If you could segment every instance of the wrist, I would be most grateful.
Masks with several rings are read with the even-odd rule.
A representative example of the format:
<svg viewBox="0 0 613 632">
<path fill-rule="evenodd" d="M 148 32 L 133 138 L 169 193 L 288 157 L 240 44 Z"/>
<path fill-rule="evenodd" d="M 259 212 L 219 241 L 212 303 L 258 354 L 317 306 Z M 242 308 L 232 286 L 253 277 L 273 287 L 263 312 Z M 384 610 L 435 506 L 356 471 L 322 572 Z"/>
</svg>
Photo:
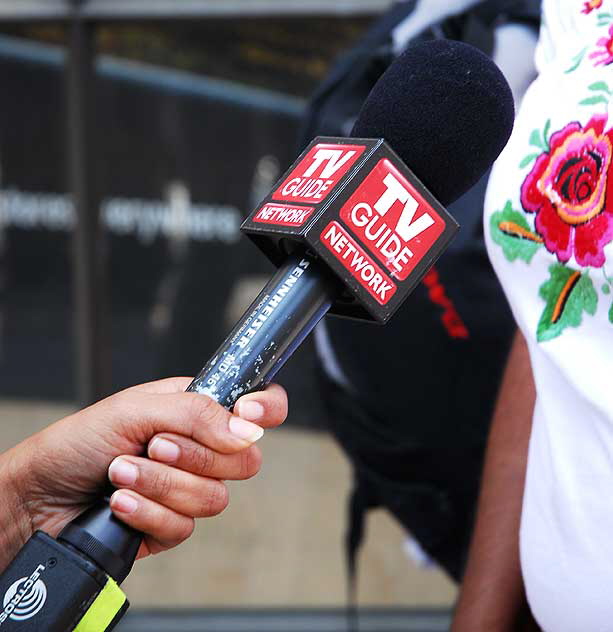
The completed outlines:
<svg viewBox="0 0 613 632">
<path fill-rule="evenodd" d="M 33 533 L 32 522 L 28 508 L 26 491 L 28 485 L 27 480 L 29 473 L 29 469 L 20 457 L 19 449 L 14 449 L 0 455 L 0 505 L 3 509 L 0 521 L 0 572 L 5 569 Z"/>
</svg>

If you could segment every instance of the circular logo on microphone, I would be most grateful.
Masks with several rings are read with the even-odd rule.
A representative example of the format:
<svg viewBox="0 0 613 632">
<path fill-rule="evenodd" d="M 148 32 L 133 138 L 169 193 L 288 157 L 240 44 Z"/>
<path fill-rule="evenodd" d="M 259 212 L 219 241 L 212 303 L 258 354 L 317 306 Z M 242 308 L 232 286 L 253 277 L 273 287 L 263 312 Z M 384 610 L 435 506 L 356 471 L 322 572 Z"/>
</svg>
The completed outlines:
<svg viewBox="0 0 613 632">
<path fill-rule="evenodd" d="M 3 603 L 4 613 L 8 614 L 10 619 L 17 621 L 25 621 L 35 616 L 44 607 L 47 597 L 47 589 L 45 584 L 40 578 L 32 582 L 32 577 L 23 577 L 11 585 L 4 596 Z"/>
</svg>

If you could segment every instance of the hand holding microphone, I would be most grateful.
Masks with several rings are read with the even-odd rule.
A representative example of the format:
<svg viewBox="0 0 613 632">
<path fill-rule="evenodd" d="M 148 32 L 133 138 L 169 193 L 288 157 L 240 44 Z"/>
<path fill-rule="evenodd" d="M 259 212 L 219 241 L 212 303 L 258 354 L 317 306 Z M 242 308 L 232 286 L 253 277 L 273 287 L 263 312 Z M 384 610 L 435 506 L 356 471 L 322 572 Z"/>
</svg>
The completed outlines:
<svg viewBox="0 0 613 632">
<path fill-rule="evenodd" d="M 4 568 L 35 530 L 41 530 L 53 536 L 91 504 L 100 493 L 108 473 L 111 481 L 118 489 L 111 498 L 111 508 L 121 520 L 145 535 L 138 557 L 159 553 L 177 545 L 192 534 L 195 518 L 210 517 L 223 511 L 228 501 L 224 480 L 245 480 L 257 474 L 261 461 L 261 452 L 255 444 L 265 430 L 283 422 L 287 413 L 287 398 L 282 387 L 273 384 L 265 391 L 247 395 L 238 401 L 233 415 L 210 399 L 184 392 L 191 378 L 173 378 L 130 388 L 57 422 L 0 456 L 0 497 L 4 515 L 12 518 L 0 524 L 0 571 Z"/>
</svg>

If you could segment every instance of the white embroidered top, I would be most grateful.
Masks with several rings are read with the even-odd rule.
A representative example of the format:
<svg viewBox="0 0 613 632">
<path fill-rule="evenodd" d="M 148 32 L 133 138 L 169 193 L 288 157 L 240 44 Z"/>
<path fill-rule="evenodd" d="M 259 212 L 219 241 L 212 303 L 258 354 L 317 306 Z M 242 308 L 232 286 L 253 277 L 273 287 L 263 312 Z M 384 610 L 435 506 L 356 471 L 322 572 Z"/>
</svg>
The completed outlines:
<svg viewBox="0 0 613 632">
<path fill-rule="evenodd" d="M 520 536 L 522 571 L 531 608 L 544 632 L 601 632 L 613 630 L 613 599 L 610 582 L 613 578 L 613 460 L 613 117 L 608 114 L 613 92 L 613 0 L 543 0 L 543 24 L 536 56 L 539 77 L 526 92 L 512 137 L 493 170 L 486 201 L 485 226 L 489 253 L 520 327 L 528 342 L 537 389 Z"/>
</svg>

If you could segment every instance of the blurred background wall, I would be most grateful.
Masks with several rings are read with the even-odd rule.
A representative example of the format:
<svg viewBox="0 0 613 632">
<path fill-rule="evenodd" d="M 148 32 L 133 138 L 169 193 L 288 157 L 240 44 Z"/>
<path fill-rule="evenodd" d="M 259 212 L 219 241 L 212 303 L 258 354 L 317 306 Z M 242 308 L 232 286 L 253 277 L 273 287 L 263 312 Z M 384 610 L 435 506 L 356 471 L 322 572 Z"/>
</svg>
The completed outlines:
<svg viewBox="0 0 613 632">
<path fill-rule="evenodd" d="M 90 134 L 92 176 L 104 230 L 107 284 L 98 291 L 108 294 L 108 330 L 103 334 L 110 351 L 107 391 L 168 374 L 194 374 L 215 349 L 272 267 L 239 234 L 239 224 L 296 156 L 298 127 L 306 98 L 325 73 L 329 63 L 359 35 L 370 20 L 366 17 L 267 16 L 244 19 L 230 9 L 227 17 L 186 21 L 102 23 L 95 30 L 96 72 L 93 119 Z M 0 216 L 3 308 L 0 335 L 0 393 L 12 396 L 60 399 L 75 398 L 71 232 L 76 221 L 70 193 L 68 139 L 70 121 L 65 84 L 67 27 L 56 23 L 4 23 L 0 32 L 0 72 L 6 97 L 0 101 Z M 304 389 L 304 372 L 300 381 L 289 378 L 299 393 Z M 302 419 L 301 401 L 294 401 L 294 413 Z"/>
</svg>

